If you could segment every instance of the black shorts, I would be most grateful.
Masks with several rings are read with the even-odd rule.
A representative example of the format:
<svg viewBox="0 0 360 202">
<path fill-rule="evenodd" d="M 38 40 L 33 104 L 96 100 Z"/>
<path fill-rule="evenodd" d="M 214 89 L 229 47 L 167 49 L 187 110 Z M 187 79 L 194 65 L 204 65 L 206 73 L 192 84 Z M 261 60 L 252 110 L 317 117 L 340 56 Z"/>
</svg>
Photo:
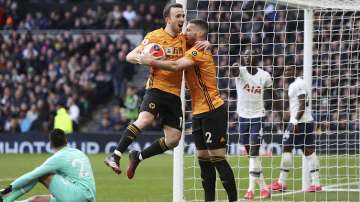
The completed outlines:
<svg viewBox="0 0 360 202">
<path fill-rule="evenodd" d="M 173 94 L 162 91 L 158 89 L 148 89 L 144 95 L 142 103 L 140 107 L 140 112 L 145 111 L 149 112 L 155 116 L 161 118 L 161 126 L 166 125 L 170 127 L 175 128 L 181 131 L 182 129 L 183 116 L 182 115 L 182 108 L 180 97 Z"/>
<path fill-rule="evenodd" d="M 263 134 L 262 128 L 264 119 L 263 117 L 255 118 L 247 118 L 239 117 L 239 121 L 240 121 L 239 125 L 240 139 L 240 143 L 244 145 L 261 145 L 262 138 Z"/>
<path fill-rule="evenodd" d="M 228 116 L 226 106 L 225 104 L 212 111 L 208 112 L 198 115 L 193 116 L 192 121 L 192 128 L 193 132 L 192 133 L 193 140 L 196 146 L 197 150 L 210 150 L 222 148 L 226 148 L 227 142 L 227 128 Z"/>
<path fill-rule="evenodd" d="M 300 123 L 298 124 L 299 130 L 298 134 L 295 134 L 289 129 L 286 129 L 283 136 L 283 145 L 286 146 L 296 146 L 297 148 L 304 149 L 304 147 L 308 147 L 311 146 L 315 147 L 315 141 L 314 126 L 314 122 L 308 122 L 306 123 Z M 288 128 L 291 126 L 289 124 Z"/>
</svg>

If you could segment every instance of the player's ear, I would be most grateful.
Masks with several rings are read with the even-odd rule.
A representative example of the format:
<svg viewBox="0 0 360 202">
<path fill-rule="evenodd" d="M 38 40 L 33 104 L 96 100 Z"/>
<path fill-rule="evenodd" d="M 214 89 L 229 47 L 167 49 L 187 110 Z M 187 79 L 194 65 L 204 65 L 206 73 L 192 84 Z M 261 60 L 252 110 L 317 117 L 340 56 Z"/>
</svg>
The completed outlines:
<svg viewBox="0 0 360 202">
<path fill-rule="evenodd" d="M 170 19 L 170 16 L 166 16 L 168 17 L 165 17 L 165 23 L 168 24 Z"/>
</svg>

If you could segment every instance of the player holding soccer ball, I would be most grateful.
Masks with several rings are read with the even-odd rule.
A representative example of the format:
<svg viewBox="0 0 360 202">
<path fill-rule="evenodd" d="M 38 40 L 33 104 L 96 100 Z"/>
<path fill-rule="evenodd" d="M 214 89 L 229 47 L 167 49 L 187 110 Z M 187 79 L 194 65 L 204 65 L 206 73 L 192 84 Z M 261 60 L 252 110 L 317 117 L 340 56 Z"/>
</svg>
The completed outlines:
<svg viewBox="0 0 360 202">
<path fill-rule="evenodd" d="M 105 159 L 105 164 L 113 169 L 117 174 L 121 174 L 120 163 L 121 157 L 131 143 L 135 140 L 142 130 L 151 124 L 158 115 L 162 120 L 162 125 L 165 136 L 156 141 L 141 152 L 133 151 L 129 152 L 129 163 L 127 171 L 127 175 L 129 179 L 133 178 L 136 169 L 140 161 L 162 153 L 177 146 L 181 136 L 183 118 L 181 106 L 180 93 L 182 77 L 182 71 L 170 72 L 150 66 L 150 75 L 146 84 L 146 92 L 140 108 L 140 113 L 136 121 L 129 125 L 122 135 L 122 137 L 112 155 Z M 166 22 L 166 27 L 155 30 L 147 34 L 141 44 L 133 50 L 127 56 L 127 61 L 136 64 L 138 57 L 142 54 L 144 47 L 155 49 L 153 50 L 148 50 L 145 52 L 154 52 L 158 54 L 156 49 L 163 47 L 166 59 L 175 60 L 183 56 L 186 49 L 186 41 L 184 35 L 181 33 L 184 22 L 184 11 L 182 5 L 177 3 L 172 3 L 165 6 L 163 16 Z M 155 43 L 162 47 L 146 46 L 151 43 Z M 199 45 L 200 48 L 204 46 L 210 44 L 206 42 Z"/>
<path fill-rule="evenodd" d="M 315 151 L 315 144 L 314 123 L 309 103 L 310 101 L 308 96 L 311 92 L 307 90 L 305 81 L 299 76 L 301 72 L 300 67 L 289 66 L 285 68 L 285 76 L 288 82 L 290 83 L 288 92 L 290 116 L 290 122 L 283 136 L 283 153 L 280 168 L 280 176 L 278 180 L 269 185 L 269 188 L 274 191 L 282 191 L 287 189 L 287 179 L 291 168 L 293 167 L 292 153 L 293 145 L 300 146 L 304 153 L 305 157 L 305 162 L 309 168 L 312 185 L 305 190 L 302 190 L 306 192 L 317 192 L 322 190 L 319 177 L 319 161 Z"/>
<path fill-rule="evenodd" d="M 257 67 L 257 64 L 260 60 L 258 53 L 252 49 L 247 49 L 242 58 L 242 62 L 243 66 L 234 66 L 232 69 L 232 76 L 234 76 L 237 93 L 237 113 L 239 117 L 240 141 L 245 147 L 249 156 L 249 186 L 246 194 L 244 198 L 249 200 L 254 199 L 254 195 L 256 183 L 258 183 L 260 187 L 261 198 L 265 199 L 270 197 L 270 192 L 266 186 L 262 170 L 261 162 L 259 156 L 259 152 L 262 139 L 262 127 L 265 115 L 264 98 L 264 94 L 271 94 L 272 79 L 269 73 Z"/>
<path fill-rule="evenodd" d="M 87 156 L 82 152 L 76 149 L 67 147 L 67 142 L 65 133 L 60 129 L 55 129 L 49 133 L 49 138 L 51 146 L 56 152 L 41 165 L 32 171 L 21 176 L 14 181 L 7 187 L 3 189 L 0 189 L 0 201 L 4 200 L 4 202 L 14 202 L 15 200 L 33 189 L 38 182 L 42 183 L 49 191 L 51 195 L 34 196 L 28 199 L 17 202 L 54 202 L 58 201 L 69 202 L 96 202 L 96 193 L 95 182 L 90 162 Z M 2 199 L 5 195 L 7 198 Z"/>
<path fill-rule="evenodd" d="M 217 86 L 216 73 L 216 66 L 213 60 L 212 53 L 208 50 L 200 51 L 193 47 L 194 43 L 205 39 L 208 32 L 208 25 L 206 21 L 194 19 L 190 21 L 187 26 L 186 33 L 187 43 L 191 48 L 185 52 L 185 56 L 175 61 L 167 60 L 159 60 L 148 54 L 140 56 L 139 63 L 148 65 L 167 70 L 170 72 L 186 69 L 186 81 L 189 88 L 192 101 L 192 112 L 193 116 L 192 123 L 193 137 L 197 150 L 198 160 L 200 167 L 202 183 L 205 193 L 205 202 L 215 201 L 216 170 L 218 171 L 220 178 L 228 196 L 229 202 L 237 201 L 237 194 L 236 185 L 233 172 L 225 157 L 227 140 L 226 139 L 228 117 L 226 105 L 220 96 Z"/>
</svg>

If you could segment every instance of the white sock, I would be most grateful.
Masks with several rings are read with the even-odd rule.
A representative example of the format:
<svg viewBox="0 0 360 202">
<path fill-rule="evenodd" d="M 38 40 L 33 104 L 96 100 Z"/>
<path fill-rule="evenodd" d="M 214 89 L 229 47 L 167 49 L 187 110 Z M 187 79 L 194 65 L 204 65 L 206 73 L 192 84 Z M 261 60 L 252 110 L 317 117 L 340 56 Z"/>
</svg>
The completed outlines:
<svg viewBox="0 0 360 202">
<path fill-rule="evenodd" d="M 138 158 L 141 162 L 143 159 L 142 154 L 141 156 L 141 152 L 138 157 Z"/>
<path fill-rule="evenodd" d="M 284 152 L 282 155 L 281 163 L 280 168 L 280 176 L 278 182 L 283 185 L 286 185 L 287 177 L 288 179 L 289 172 L 293 165 L 292 158 L 292 154 L 289 152 Z"/>
<path fill-rule="evenodd" d="M 256 162 L 256 166 L 257 168 L 260 173 L 260 175 L 257 182 L 259 184 L 260 190 L 266 189 L 266 185 L 263 174 L 263 171 L 260 158 L 258 155 L 256 158 L 255 156 Z"/>
<path fill-rule="evenodd" d="M 256 159 L 255 157 L 250 157 L 249 160 L 249 184 L 248 191 L 254 192 L 255 190 L 256 183 L 258 179 L 258 177 L 250 172 L 257 172 Z"/>
<path fill-rule="evenodd" d="M 310 172 L 312 183 L 312 185 L 320 186 L 319 168 L 320 167 L 319 162 L 319 160 L 315 152 L 310 155 L 305 157 L 306 161 L 307 164 Z"/>
</svg>

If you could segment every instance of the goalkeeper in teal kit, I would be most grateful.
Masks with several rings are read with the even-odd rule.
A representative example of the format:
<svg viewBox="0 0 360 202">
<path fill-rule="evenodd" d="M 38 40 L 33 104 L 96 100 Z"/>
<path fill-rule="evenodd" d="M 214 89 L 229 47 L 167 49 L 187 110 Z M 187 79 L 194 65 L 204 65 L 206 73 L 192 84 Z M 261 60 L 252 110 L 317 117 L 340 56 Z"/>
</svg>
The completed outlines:
<svg viewBox="0 0 360 202">
<path fill-rule="evenodd" d="M 34 196 L 28 199 L 16 202 L 96 202 L 96 193 L 95 182 L 90 162 L 87 156 L 82 152 L 73 148 L 67 147 L 67 141 L 64 132 L 59 129 L 54 129 L 49 135 L 50 143 L 55 152 L 51 157 L 47 159 L 44 163 L 32 171 L 25 174 L 18 178 L 5 188 L 0 190 L 0 202 L 12 202 L 29 191 L 39 182 L 43 184 L 49 191 L 51 195 Z"/>
</svg>

